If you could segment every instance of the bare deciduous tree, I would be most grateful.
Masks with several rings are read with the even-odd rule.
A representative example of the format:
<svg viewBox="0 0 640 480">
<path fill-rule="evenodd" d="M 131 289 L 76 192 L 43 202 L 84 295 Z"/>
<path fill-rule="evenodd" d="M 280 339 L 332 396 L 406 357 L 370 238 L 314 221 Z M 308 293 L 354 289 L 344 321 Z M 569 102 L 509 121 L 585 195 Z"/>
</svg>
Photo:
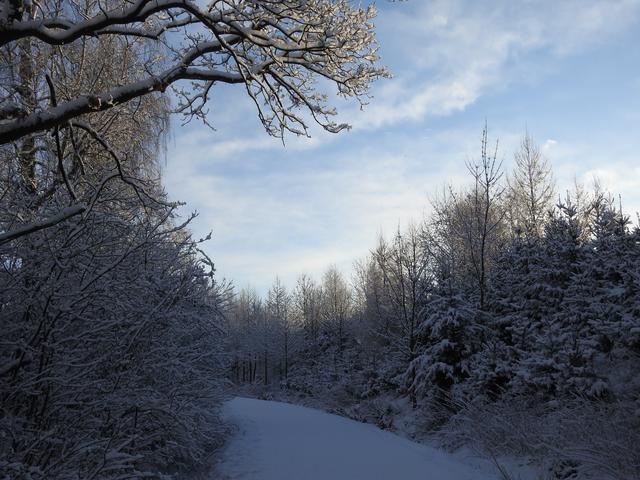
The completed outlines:
<svg viewBox="0 0 640 480">
<path fill-rule="evenodd" d="M 322 281 L 322 300 L 321 315 L 325 328 L 334 335 L 337 340 L 338 351 L 342 352 L 346 335 L 347 322 L 352 308 L 352 297 L 350 289 L 343 276 L 334 265 L 325 271 Z"/>
<path fill-rule="evenodd" d="M 295 289 L 293 293 L 293 305 L 302 325 L 310 339 L 315 342 L 318 338 L 320 327 L 320 313 L 322 294 L 320 287 L 316 283 L 313 278 L 305 274 L 301 274 L 298 278 Z"/>
<path fill-rule="evenodd" d="M 514 155 L 515 163 L 514 170 L 508 179 L 507 203 L 506 208 L 509 221 L 513 230 L 528 239 L 540 238 L 544 229 L 545 218 L 552 207 L 553 198 L 555 194 L 554 182 L 550 166 L 531 136 L 527 132 L 521 141 L 520 148 Z"/>
<path fill-rule="evenodd" d="M 23 0 L 0 0 L 0 153 L 12 158 L 11 173 L 23 185 L 21 220 L 6 231 L 1 240 L 8 241 L 55 224 L 77 215 L 84 215 L 93 201 L 86 188 L 78 193 L 80 178 L 101 158 L 107 158 L 115 174 L 143 197 L 147 196 L 128 167 L 141 158 L 153 158 L 157 141 L 166 130 L 169 107 L 165 91 L 170 87 L 178 100 L 172 112 L 183 115 L 185 122 L 197 117 L 207 123 L 208 102 L 217 83 L 240 84 L 255 104 L 260 120 L 269 134 L 282 137 L 287 132 L 308 136 L 309 123 L 314 121 L 330 132 L 338 132 L 348 126 L 332 120 L 337 111 L 329 105 L 328 86 L 333 84 L 339 96 L 355 98 L 365 104 L 371 81 L 389 74 L 377 64 L 377 47 L 371 21 L 376 9 L 353 7 L 350 1 L 308 0 L 213 0 L 206 5 L 186 0 L 155 0 L 117 1 L 106 4 L 97 0 L 67 1 L 45 0 L 35 3 Z M 44 215 L 36 206 L 60 187 L 66 191 L 71 208 Z M 128 124 L 127 134 L 109 135 L 115 123 Z M 93 178 L 90 190 L 97 191 L 105 178 Z"/>
<path fill-rule="evenodd" d="M 450 188 L 441 199 L 434 202 L 434 216 L 429 229 L 427 246 L 438 259 L 441 279 L 450 283 L 452 288 L 457 276 L 458 287 L 465 282 L 473 284 L 478 297 L 479 306 L 484 309 L 488 287 L 487 279 L 504 236 L 505 219 L 503 175 L 502 164 L 497 158 L 497 143 L 493 153 L 488 151 L 487 130 L 486 125 L 482 132 L 481 155 L 477 162 L 467 162 L 467 168 L 473 180 L 472 187 L 459 193 Z"/>
<path fill-rule="evenodd" d="M 382 276 L 384 296 L 388 316 L 392 318 L 393 325 L 387 335 L 393 339 L 394 345 L 403 355 L 405 360 L 408 364 L 415 358 L 416 352 L 418 332 L 418 326 L 424 318 L 424 311 L 431 285 L 429 258 L 425 252 L 421 230 L 412 223 L 405 232 L 398 231 L 389 245 L 383 241 L 373 253 L 373 257 Z"/>
<path fill-rule="evenodd" d="M 98 1 L 70 2 L 44 1 L 35 5 L 19 0 L 2 0 L 0 23 L 0 45 L 7 49 L 65 51 L 87 38 L 116 37 L 127 43 L 139 43 L 146 56 L 136 77 L 99 88 L 88 88 L 80 94 L 54 106 L 41 97 L 33 102 L 31 93 L 21 94 L 23 85 L 13 85 L 3 93 L 0 129 L 0 144 L 14 141 L 28 134 L 63 126 L 79 116 L 109 109 L 154 92 L 162 92 L 182 80 L 191 81 L 190 86 L 175 88 L 180 101 L 177 110 L 188 118 L 197 117 L 204 118 L 212 87 L 217 83 L 242 84 L 255 103 L 262 123 L 271 135 L 281 135 L 286 131 L 302 134 L 307 132 L 307 122 L 297 111 L 303 106 L 324 129 L 337 133 L 347 126 L 330 120 L 336 111 L 327 105 L 327 96 L 317 90 L 316 79 L 325 79 L 335 84 L 339 95 L 364 100 L 371 81 L 388 73 L 377 65 L 376 45 L 371 21 L 376 12 L 374 8 L 354 8 L 349 1 L 307 0 L 214 0 L 205 5 L 186 0 L 139 0 L 132 2 L 115 2 L 106 6 Z M 56 81 L 56 72 L 45 70 L 28 74 L 42 76 L 48 74 Z"/>
</svg>

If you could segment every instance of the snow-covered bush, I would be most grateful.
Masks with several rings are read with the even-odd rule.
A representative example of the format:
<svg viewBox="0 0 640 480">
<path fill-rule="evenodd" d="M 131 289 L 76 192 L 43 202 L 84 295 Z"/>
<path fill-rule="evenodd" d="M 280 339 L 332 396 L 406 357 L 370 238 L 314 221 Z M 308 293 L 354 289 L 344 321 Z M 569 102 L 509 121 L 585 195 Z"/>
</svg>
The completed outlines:
<svg viewBox="0 0 640 480">
<path fill-rule="evenodd" d="M 475 447 L 481 454 L 491 458 L 503 455 L 511 455 L 524 458 L 543 466 L 547 470 L 549 478 L 556 479 L 566 478 L 567 468 L 571 467 L 576 475 L 588 475 L 592 478 L 607 478 L 619 480 L 631 480 L 640 477 L 640 416 L 635 402 L 625 401 L 609 403 L 577 398 L 560 402 L 540 403 L 525 397 L 516 397 L 494 402 L 472 401 L 466 402 L 456 401 L 457 412 L 438 434 L 451 449 L 462 445 Z"/>
<path fill-rule="evenodd" d="M 105 189 L 87 214 L 0 247 L 5 268 L 0 273 L 0 330 L 2 334 L 0 354 L 0 389 L 3 407 L 0 419 L 0 450 L 7 467 L 35 478 L 132 478 L 164 471 L 168 474 L 204 461 L 221 441 L 223 433 L 217 415 L 225 364 L 222 354 L 225 289 L 213 281 L 211 267 L 185 229 L 173 219 L 173 207 L 143 208 L 134 192 Z"/>
</svg>

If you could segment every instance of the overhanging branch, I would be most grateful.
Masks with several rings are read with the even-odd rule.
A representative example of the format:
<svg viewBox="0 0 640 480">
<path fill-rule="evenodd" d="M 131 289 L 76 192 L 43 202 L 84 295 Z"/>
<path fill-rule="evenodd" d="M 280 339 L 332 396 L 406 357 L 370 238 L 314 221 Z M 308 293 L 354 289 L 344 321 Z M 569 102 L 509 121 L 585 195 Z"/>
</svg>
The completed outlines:
<svg viewBox="0 0 640 480">
<path fill-rule="evenodd" d="M 58 214 L 57 214 L 47 218 L 24 225 L 14 230 L 0 234 L 0 245 L 43 229 L 51 227 L 66 220 L 82 213 L 86 210 L 87 206 L 83 204 L 79 204 L 62 209 Z"/>
</svg>

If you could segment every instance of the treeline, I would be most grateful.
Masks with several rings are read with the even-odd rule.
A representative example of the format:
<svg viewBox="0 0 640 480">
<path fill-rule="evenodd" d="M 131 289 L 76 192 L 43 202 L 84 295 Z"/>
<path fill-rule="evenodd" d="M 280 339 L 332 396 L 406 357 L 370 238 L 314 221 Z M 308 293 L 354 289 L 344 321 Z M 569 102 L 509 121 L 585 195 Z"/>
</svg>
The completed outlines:
<svg viewBox="0 0 640 480">
<path fill-rule="evenodd" d="M 579 187 L 562 195 L 557 194 L 550 167 L 531 137 L 525 136 L 515 156 L 513 172 L 505 173 L 496 151 L 490 148 L 485 128 L 478 160 L 467 164 L 470 184 L 461 188 L 447 187 L 432 203 L 432 211 L 424 221 L 379 241 L 367 259 L 357 262 L 354 276 L 349 283 L 333 267 L 318 284 L 304 275 L 290 294 L 277 281 L 263 302 L 253 292 L 241 292 L 235 303 L 234 330 L 239 340 L 235 345 L 235 365 L 232 375 L 236 382 L 273 382 L 295 395 L 323 399 L 328 406 L 388 427 L 392 422 L 393 401 L 380 408 L 379 398 L 404 398 L 414 409 L 424 431 L 442 430 L 475 412 L 477 421 L 484 421 L 488 432 L 491 423 L 481 414 L 500 404 L 503 414 L 516 408 L 528 410 L 533 423 L 532 408 L 554 413 L 580 399 L 583 411 L 597 404 L 606 410 L 610 424 L 604 416 L 583 420 L 610 430 L 621 426 L 612 419 L 626 417 L 622 443 L 638 457 L 637 413 L 640 390 L 637 373 L 640 362 L 640 230 L 631 223 L 617 200 L 596 184 L 591 192 Z M 637 474 L 640 464 L 629 458 L 624 468 Z M 571 449 L 559 439 L 555 450 Z M 506 439 L 515 432 L 501 432 Z M 594 442 L 583 447 L 594 450 Z"/>
<path fill-rule="evenodd" d="M 228 286 L 213 280 L 213 263 L 199 251 L 200 242 L 192 238 L 187 226 L 191 218 L 180 219 L 175 212 L 180 204 L 169 202 L 161 187 L 158 159 L 168 124 L 169 105 L 165 96 L 153 95 L 107 112 L 96 112 L 54 131 L 27 136 L 13 143 L 0 146 L 0 424 L 0 478 L 15 479 L 52 479 L 161 478 L 205 463 L 224 438 L 217 412 L 224 376 L 222 316 L 228 296 Z M 84 39 L 64 50 L 25 42 L 2 49 L 0 99 L 32 112 L 55 97 L 62 104 L 93 88 L 102 89 L 135 79 L 147 55 L 139 46 L 117 36 Z M 55 73 L 55 85 L 43 72 Z"/>
</svg>

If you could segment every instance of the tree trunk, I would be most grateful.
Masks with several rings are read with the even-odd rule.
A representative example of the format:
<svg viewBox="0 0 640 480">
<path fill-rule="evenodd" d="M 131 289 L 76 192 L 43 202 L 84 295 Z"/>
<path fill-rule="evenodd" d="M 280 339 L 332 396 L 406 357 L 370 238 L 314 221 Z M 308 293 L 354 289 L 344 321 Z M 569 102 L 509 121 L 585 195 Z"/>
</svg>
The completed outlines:
<svg viewBox="0 0 640 480">
<path fill-rule="evenodd" d="M 268 383 L 268 356 L 266 350 L 264 353 L 264 385 L 266 386 Z"/>
</svg>

